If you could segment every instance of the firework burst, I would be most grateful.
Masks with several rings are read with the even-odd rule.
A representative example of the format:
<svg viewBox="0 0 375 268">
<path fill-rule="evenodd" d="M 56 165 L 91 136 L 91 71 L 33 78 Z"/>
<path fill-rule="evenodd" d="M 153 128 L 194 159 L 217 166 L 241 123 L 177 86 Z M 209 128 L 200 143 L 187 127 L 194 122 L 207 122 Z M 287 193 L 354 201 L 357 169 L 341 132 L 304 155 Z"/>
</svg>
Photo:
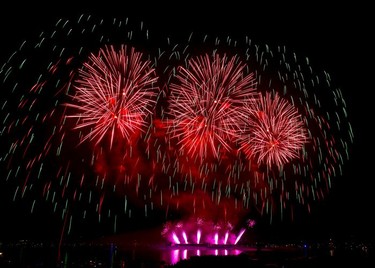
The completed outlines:
<svg viewBox="0 0 375 268">
<path fill-rule="evenodd" d="M 274 166 L 281 167 L 293 159 L 301 158 L 303 149 L 308 140 L 308 136 L 306 128 L 302 119 L 296 108 L 281 98 L 277 94 L 273 97 L 267 92 L 265 96 L 253 101 L 249 101 L 246 106 L 247 111 L 243 126 L 241 127 L 242 131 L 239 142 L 241 145 L 240 149 L 246 154 L 249 159 L 256 159 L 258 164 L 266 163 L 270 167 Z"/>
<path fill-rule="evenodd" d="M 248 37 L 241 41 L 191 37 L 180 45 L 168 39 L 168 46 L 162 50 L 150 44 L 148 32 L 142 25 L 131 26 L 128 20 L 98 20 L 82 14 L 77 20 L 59 20 L 51 32 L 43 32 L 36 43 L 24 42 L 0 69 L 4 98 L 1 107 L 2 128 L 1 135 L 1 169 L 16 201 L 24 199 L 32 212 L 44 201 L 63 219 L 63 231 L 70 232 L 73 223 L 92 222 L 109 223 L 114 232 L 118 232 L 122 225 L 135 218 L 155 219 L 151 216 L 163 214 L 163 221 L 201 218 L 211 226 L 234 226 L 253 212 L 272 221 L 276 212 L 282 220 L 288 211 L 293 219 L 294 207 L 307 207 L 310 211 L 310 204 L 324 199 L 332 186 L 332 178 L 340 176 L 354 138 L 346 110 L 346 104 L 340 89 L 336 88 L 329 74 L 324 71 L 314 71 L 307 58 L 302 58 L 280 46 L 273 47 L 265 44 L 254 44 Z"/>
<path fill-rule="evenodd" d="M 254 73 L 250 73 L 246 74 L 245 64 L 240 62 L 237 57 L 230 58 L 215 53 L 211 56 L 207 55 L 189 59 L 186 68 L 181 66 L 177 69 L 176 82 L 170 84 L 171 95 L 169 101 L 169 110 L 173 123 L 170 129 L 172 139 L 177 138 L 182 152 L 191 155 L 199 155 L 200 159 L 205 159 L 210 156 L 220 158 L 220 151 L 228 151 L 233 150 L 233 144 L 234 138 L 238 129 L 238 123 L 244 112 L 242 108 L 243 103 L 253 98 L 255 89 Z"/>
<path fill-rule="evenodd" d="M 93 140 L 98 144 L 109 131 L 110 133 L 110 148 L 112 146 L 116 131 L 119 130 L 121 134 L 125 139 L 129 139 L 131 135 L 137 131 L 143 131 L 148 128 L 149 123 L 146 122 L 146 118 L 152 115 L 156 101 L 157 91 L 155 84 L 157 80 L 155 70 L 151 67 L 152 63 L 148 60 L 142 61 L 143 53 L 136 52 L 134 48 L 129 48 L 122 46 L 118 51 L 112 46 L 100 50 L 98 55 L 91 55 L 88 62 L 84 63 L 83 67 L 80 71 L 74 87 L 75 94 L 72 98 L 72 103 L 68 103 L 67 106 L 76 109 L 76 114 L 68 115 L 71 118 L 78 118 L 76 129 L 89 128 L 88 134 L 82 138 L 82 142 L 88 139 Z"/>
<path fill-rule="evenodd" d="M 157 76 L 149 55 L 135 49 L 137 42 L 142 43 L 144 51 L 148 43 L 148 30 L 143 28 L 143 24 L 132 25 L 127 19 L 103 20 L 84 15 L 72 20 L 62 19 L 58 20 L 53 30 L 41 33 L 36 43 L 25 41 L 1 68 L 2 84 L 4 95 L 1 112 L 3 129 L 1 137 L 2 144 L 1 167 L 5 170 L 10 188 L 14 190 L 13 201 L 24 200 L 32 214 L 44 202 L 65 221 L 63 229 L 70 231 L 74 222 L 91 222 L 102 223 L 110 220 L 113 224 L 113 230 L 120 228 L 118 224 L 121 217 L 131 218 L 136 217 L 136 208 L 145 204 L 138 205 L 136 199 L 131 200 L 133 196 L 141 196 L 149 191 L 148 183 L 141 179 L 143 169 L 148 170 L 148 160 L 142 147 L 152 132 L 152 121 L 151 117 L 158 95 Z"/>
</svg>

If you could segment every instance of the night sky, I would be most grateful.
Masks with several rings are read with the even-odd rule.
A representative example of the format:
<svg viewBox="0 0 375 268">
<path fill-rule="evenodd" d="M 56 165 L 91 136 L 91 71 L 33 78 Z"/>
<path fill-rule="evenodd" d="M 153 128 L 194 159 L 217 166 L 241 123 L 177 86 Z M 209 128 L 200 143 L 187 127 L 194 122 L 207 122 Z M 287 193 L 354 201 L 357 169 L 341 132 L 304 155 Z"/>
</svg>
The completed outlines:
<svg viewBox="0 0 375 268">
<path fill-rule="evenodd" d="M 147 5 L 127 8 L 94 6 L 76 9 L 71 5 L 49 7 L 40 5 L 34 12 L 22 7 L 0 8 L 0 33 L 1 39 L 0 62 L 3 63 L 21 42 L 37 35 L 47 27 L 52 27 L 58 18 L 75 18 L 83 13 L 107 17 L 127 17 L 136 21 L 142 21 L 154 36 L 154 40 L 164 40 L 166 36 L 186 37 L 192 32 L 206 33 L 215 36 L 248 36 L 260 43 L 267 43 L 275 45 L 285 45 L 300 55 L 305 55 L 320 69 L 325 69 L 343 92 L 354 134 L 354 143 L 350 150 L 350 160 L 344 164 L 344 176 L 335 179 L 330 195 L 323 203 L 318 205 L 313 214 L 295 225 L 278 225 L 271 228 L 272 233 L 296 230 L 300 233 L 336 235 L 342 237 L 358 237 L 371 240 L 374 226 L 373 213 L 373 183 L 374 173 L 373 169 L 374 151 L 372 130 L 373 126 L 373 84 L 371 80 L 373 76 L 373 45 L 372 41 L 373 29 L 370 24 L 369 8 L 365 6 L 354 7 L 349 5 L 330 7 L 318 4 L 302 6 L 244 5 L 240 0 L 238 5 L 220 7 L 214 6 L 204 8 L 194 5 L 178 6 L 151 6 Z M 41 211 L 32 216 L 28 215 L 28 210 L 11 202 L 11 196 L 4 181 L 5 171 L 1 170 L 0 193 L 0 242 L 3 238 L 18 239 L 32 235 L 55 235 L 59 232 L 49 226 L 59 225 L 59 218 L 46 211 Z"/>
</svg>

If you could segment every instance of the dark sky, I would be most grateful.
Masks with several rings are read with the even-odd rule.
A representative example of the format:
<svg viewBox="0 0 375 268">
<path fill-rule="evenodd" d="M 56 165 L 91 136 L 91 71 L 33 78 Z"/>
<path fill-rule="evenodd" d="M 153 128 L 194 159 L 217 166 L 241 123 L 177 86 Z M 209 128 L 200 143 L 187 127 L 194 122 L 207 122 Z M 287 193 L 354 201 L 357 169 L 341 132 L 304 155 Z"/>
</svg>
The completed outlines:
<svg viewBox="0 0 375 268">
<path fill-rule="evenodd" d="M 342 90 L 347 103 L 349 115 L 353 128 L 355 139 L 350 155 L 351 159 L 344 167 L 344 176 L 335 182 L 332 192 L 312 222 L 321 227 L 326 225 L 331 230 L 336 228 L 345 233 L 370 237 L 375 223 L 373 219 L 374 203 L 372 186 L 374 178 L 373 164 L 374 158 L 372 153 L 374 150 L 372 129 L 374 120 L 373 97 L 373 84 L 369 79 L 374 77 L 373 58 L 373 44 L 371 40 L 373 32 L 370 22 L 369 7 L 345 5 L 330 7 L 318 3 L 302 6 L 265 4 L 261 5 L 245 5 L 245 1 L 228 1 L 227 5 L 205 7 L 189 4 L 179 6 L 155 5 L 151 6 L 145 3 L 135 7 L 104 6 L 100 5 L 81 8 L 66 4 L 59 6 L 38 5 L 27 7 L 2 7 L 0 13 L 0 32 L 1 40 L 0 60 L 1 64 L 15 50 L 22 41 L 38 34 L 47 26 L 53 25 L 57 18 L 76 16 L 83 13 L 91 13 L 108 17 L 115 16 L 127 17 L 143 21 L 153 34 L 163 36 L 186 36 L 192 32 L 200 32 L 215 35 L 246 35 L 262 43 L 281 44 L 295 50 L 298 54 L 307 56 L 328 71 Z M 30 229 L 24 225 L 24 221 L 30 219 L 22 212 L 18 213 L 1 190 L 0 219 L 3 225 L 0 236 L 13 231 L 11 227 Z M 49 223 L 42 220 L 40 229 L 47 228 Z M 1 180 L 5 173 L 1 170 Z M 2 182 L 0 187 L 5 187 Z"/>
</svg>

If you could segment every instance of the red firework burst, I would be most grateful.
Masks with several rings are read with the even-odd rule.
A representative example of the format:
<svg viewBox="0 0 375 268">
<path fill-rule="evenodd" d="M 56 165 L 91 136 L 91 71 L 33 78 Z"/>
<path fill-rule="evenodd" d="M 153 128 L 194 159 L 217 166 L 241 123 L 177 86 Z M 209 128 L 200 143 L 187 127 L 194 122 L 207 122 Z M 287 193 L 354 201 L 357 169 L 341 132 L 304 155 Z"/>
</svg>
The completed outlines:
<svg viewBox="0 0 375 268">
<path fill-rule="evenodd" d="M 143 131 L 144 127 L 148 126 L 146 119 L 153 111 L 152 111 L 156 102 L 157 88 L 155 84 L 157 77 L 153 68 L 149 60 L 143 60 L 144 55 L 131 47 L 123 46 L 117 51 L 112 45 L 100 50 L 97 55 L 91 54 L 88 60 L 79 71 L 79 76 L 75 84 L 74 88 L 76 92 L 72 99 L 72 103 L 65 104 L 79 111 L 67 117 L 78 118 L 76 129 L 89 129 L 89 133 L 82 138 L 82 142 L 88 139 L 95 140 L 97 144 L 105 137 L 107 133 L 111 133 L 110 138 L 110 146 L 112 146 L 115 133 L 119 130 L 123 138 L 128 139 L 134 133 L 138 131 Z"/>
<path fill-rule="evenodd" d="M 294 158 L 298 157 L 308 139 L 307 131 L 303 122 L 296 108 L 280 97 L 277 93 L 272 97 L 268 91 L 265 96 L 255 101 L 250 101 L 246 106 L 249 114 L 244 118 L 243 133 L 239 138 L 241 146 L 240 149 L 244 151 L 248 158 L 255 158 L 259 164 L 264 162 L 270 167 L 273 165 L 280 167 Z"/>
<path fill-rule="evenodd" d="M 176 236 L 180 241 L 197 242 L 227 241 L 227 235 L 235 235 L 236 240 L 242 233 L 231 229 L 251 214 L 269 217 L 271 224 L 278 213 L 282 221 L 287 215 L 293 220 L 302 205 L 310 211 L 311 203 L 324 200 L 332 186 L 333 178 L 342 176 L 344 160 L 349 158 L 354 136 L 343 94 L 340 89 L 332 87 L 334 83 L 328 73 L 314 70 L 306 57 L 299 58 L 294 52 L 284 48 L 254 43 L 246 37 L 246 43 L 218 40 L 204 37 L 203 42 L 189 37 L 189 44 L 175 44 L 164 51 L 158 49 L 146 56 L 129 45 L 149 40 L 148 31 L 141 26 L 140 36 L 125 20 L 99 20 L 83 15 L 75 20 L 60 19 L 50 32 L 43 32 L 35 42 L 24 42 L 0 69 L 1 86 L 7 97 L 3 100 L 0 111 L 2 120 L 1 145 L 2 173 L 15 201 L 25 200 L 32 214 L 44 201 L 63 221 L 62 234 L 76 225 L 98 223 L 113 227 L 115 233 L 129 225 L 130 220 L 160 220 L 165 213 L 165 220 L 180 221 L 170 225 L 168 238 L 177 229 Z M 262 98 L 255 90 L 256 86 L 261 90 L 277 90 L 280 95 L 265 94 Z M 169 91 L 160 96 L 158 86 L 165 82 Z M 121 47 L 103 47 L 103 39 L 110 44 L 128 44 Z M 198 57 L 185 58 L 203 49 L 209 52 Z M 218 49 L 233 54 L 238 56 L 232 57 L 217 53 Z M 252 228 L 254 222 L 248 220 L 245 228 Z M 148 41 L 141 47 L 156 46 Z M 168 78 L 171 69 L 175 75 Z M 90 55 L 92 48 L 99 49 Z M 247 68 L 254 70 L 255 77 Z M 183 61 L 186 65 L 177 67 Z M 79 149 L 75 146 L 83 142 Z"/>
<path fill-rule="evenodd" d="M 202 160 L 210 156 L 212 156 L 219 159 L 221 151 L 229 151 L 231 148 L 231 143 L 234 139 L 240 120 L 243 115 L 243 102 L 253 97 L 255 89 L 255 79 L 253 73 L 245 73 L 246 65 L 240 62 L 238 57 L 228 58 L 225 54 L 223 57 L 216 53 L 211 56 L 207 54 L 189 60 L 186 68 L 181 66 L 177 69 L 176 82 L 170 84 L 171 95 L 169 101 L 170 114 L 173 120 L 173 124 L 169 131 L 172 137 L 177 139 L 183 153 L 190 155 L 199 155 Z"/>
</svg>

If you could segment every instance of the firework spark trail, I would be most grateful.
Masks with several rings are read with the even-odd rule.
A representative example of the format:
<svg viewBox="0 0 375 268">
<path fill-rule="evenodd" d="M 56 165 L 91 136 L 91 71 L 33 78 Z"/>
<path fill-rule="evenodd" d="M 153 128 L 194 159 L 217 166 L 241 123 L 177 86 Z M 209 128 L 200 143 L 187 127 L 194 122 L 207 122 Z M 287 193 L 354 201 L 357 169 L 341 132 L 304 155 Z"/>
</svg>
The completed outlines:
<svg viewBox="0 0 375 268">
<path fill-rule="evenodd" d="M 125 45 L 118 51 L 112 46 L 100 50 L 98 56 L 92 55 L 81 70 L 75 86 L 76 93 L 72 98 L 72 102 L 65 105 L 75 109 L 75 113 L 67 116 L 67 117 L 79 119 L 76 129 L 89 128 L 88 134 L 82 138 L 82 142 L 88 139 L 93 140 L 98 144 L 109 131 L 111 132 L 110 148 L 112 146 L 116 128 L 119 129 L 122 135 L 125 139 L 129 139 L 130 135 L 138 130 L 143 131 L 148 125 L 146 121 L 146 117 L 151 115 L 156 102 L 157 88 L 155 85 L 157 78 L 150 61 L 142 61 L 142 54 L 138 52 L 133 48 L 128 49 Z"/>
</svg>

